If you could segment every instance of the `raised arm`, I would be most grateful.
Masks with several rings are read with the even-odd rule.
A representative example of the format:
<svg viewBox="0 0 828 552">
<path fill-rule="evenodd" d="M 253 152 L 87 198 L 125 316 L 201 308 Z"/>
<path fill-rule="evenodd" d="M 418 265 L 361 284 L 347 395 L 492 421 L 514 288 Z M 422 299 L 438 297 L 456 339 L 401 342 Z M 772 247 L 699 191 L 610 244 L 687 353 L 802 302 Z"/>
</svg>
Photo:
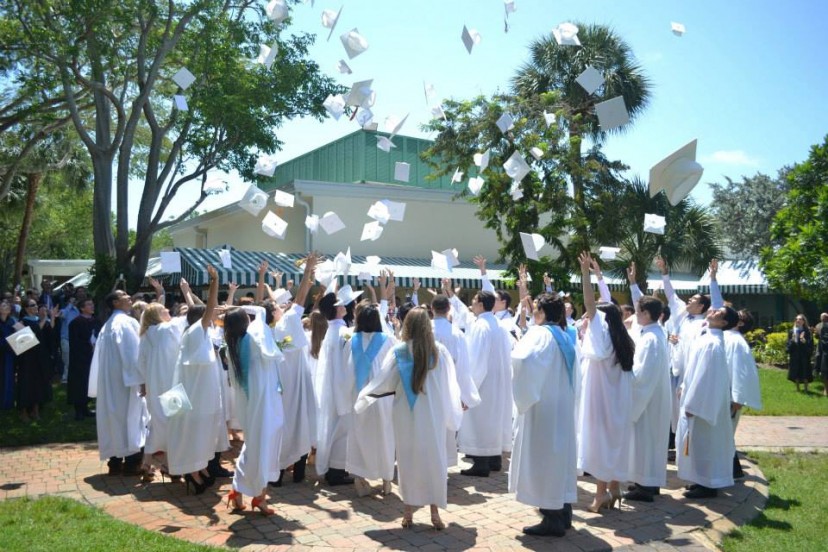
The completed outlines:
<svg viewBox="0 0 828 552">
<path fill-rule="evenodd" d="M 181 278 L 180 283 L 180 288 L 184 299 L 189 308 L 195 304 L 193 298 L 189 284 L 184 278 Z"/>
<path fill-rule="evenodd" d="M 589 252 L 585 251 L 580 254 L 578 258 L 581 269 L 582 282 L 585 310 L 585 316 L 590 320 L 594 317 L 596 310 L 596 305 L 590 277 L 590 271 L 592 260 Z"/>
<path fill-rule="evenodd" d="M 162 283 L 159 281 L 151 277 L 148 278 L 149 283 L 154 290 L 156 295 L 156 302 L 161 304 L 165 304 L 165 291 Z"/>
<path fill-rule="evenodd" d="M 714 258 L 711 261 L 709 265 L 710 283 L 711 305 L 712 309 L 718 309 L 724 306 L 724 300 L 717 281 L 718 260 Z"/>
<path fill-rule="evenodd" d="M 233 306 L 234 304 L 235 295 L 239 287 L 237 283 L 231 281 L 228 285 L 228 294 L 226 302 L 227 306 Z"/>
<path fill-rule="evenodd" d="M 257 271 L 258 275 L 257 285 L 254 299 L 256 304 L 260 304 L 264 300 L 265 292 L 265 276 L 267 272 L 269 264 L 267 260 L 263 260 L 258 267 Z"/>
<path fill-rule="evenodd" d="M 638 301 L 643 295 L 637 283 L 636 276 L 636 272 L 635 263 L 631 262 L 629 267 L 627 269 L 627 274 L 629 286 L 630 288 L 631 298 L 633 306 L 637 305 Z"/>
<path fill-rule="evenodd" d="M 202 326 L 205 330 L 209 328 L 212 323 L 213 314 L 217 306 L 218 288 L 218 275 L 216 269 L 211 265 L 207 265 L 207 269 L 209 280 L 208 299 L 206 305 L 205 312 L 202 318 Z"/>
<path fill-rule="evenodd" d="M 307 257 L 301 281 L 293 303 L 297 304 L 304 308 L 307 296 L 315 280 L 315 270 L 319 257 L 312 251 Z"/>
<path fill-rule="evenodd" d="M 606 303 L 611 302 L 611 293 L 603 277 L 602 271 L 597 260 L 593 258 L 591 261 L 591 269 L 597 278 L 600 296 L 600 300 Z"/>
<path fill-rule="evenodd" d="M 491 283 L 487 275 L 486 264 L 487 260 L 481 255 L 476 255 L 473 259 L 474 264 L 479 268 L 481 276 L 481 287 L 482 291 L 487 291 L 493 293 L 495 292 L 495 288 Z"/>
<path fill-rule="evenodd" d="M 412 290 L 411 301 L 415 306 L 419 306 L 419 298 L 418 296 L 421 285 L 419 278 L 415 277 L 412 280 L 413 292 Z"/>
</svg>

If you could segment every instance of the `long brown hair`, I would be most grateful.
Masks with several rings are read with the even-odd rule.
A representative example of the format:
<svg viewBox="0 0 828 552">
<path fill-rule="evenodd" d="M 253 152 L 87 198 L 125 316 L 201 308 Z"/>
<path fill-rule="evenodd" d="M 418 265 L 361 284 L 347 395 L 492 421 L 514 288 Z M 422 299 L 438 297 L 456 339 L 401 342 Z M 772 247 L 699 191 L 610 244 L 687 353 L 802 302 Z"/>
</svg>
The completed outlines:
<svg viewBox="0 0 828 552">
<path fill-rule="evenodd" d="M 312 311 L 309 316 L 311 335 L 311 342 L 310 353 L 313 359 L 318 359 L 322 344 L 328 328 L 328 321 L 322 313 L 318 311 Z"/>
<path fill-rule="evenodd" d="M 250 322 L 249 316 L 242 308 L 234 307 L 227 311 L 224 318 L 224 337 L 227 345 L 228 359 L 233 367 L 237 382 L 242 382 L 242 369 L 240 359 L 240 341 L 246 335 L 248 326 Z"/>
<path fill-rule="evenodd" d="M 417 394 L 423 391 L 428 370 L 434 368 L 438 360 L 438 352 L 433 333 L 431 322 L 425 309 L 421 308 L 414 308 L 408 312 L 403 323 L 402 338 L 410 347 L 413 356 L 414 364 L 412 378 L 412 390 Z"/>
</svg>

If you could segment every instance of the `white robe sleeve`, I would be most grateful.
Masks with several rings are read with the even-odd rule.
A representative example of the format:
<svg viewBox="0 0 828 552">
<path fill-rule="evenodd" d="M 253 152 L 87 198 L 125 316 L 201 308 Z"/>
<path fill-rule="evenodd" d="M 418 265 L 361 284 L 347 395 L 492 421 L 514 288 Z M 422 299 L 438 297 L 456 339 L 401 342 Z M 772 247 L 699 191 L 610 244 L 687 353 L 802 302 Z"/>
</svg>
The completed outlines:
<svg viewBox="0 0 828 552">
<path fill-rule="evenodd" d="M 633 283 L 630 287 L 631 298 L 633 306 L 637 305 L 638 301 L 643 295 L 641 290 L 637 283 Z"/>
<path fill-rule="evenodd" d="M 489 279 L 487 274 L 481 274 L 481 291 L 495 293 L 495 289 L 490 280 Z"/>
<path fill-rule="evenodd" d="M 121 364 L 123 371 L 123 381 L 125 386 L 129 387 L 143 384 L 145 381 L 138 369 L 139 346 L 140 342 L 138 334 L 139 326 L 137 322 L 127 315 L 121 315 L 114 333 L 115 342 L 118 353 L 121 359 Z"/>
<path fill-rule="evenodd" d="M 288 311 L 283 314 L 283 318 L 280 322 L 284 321 L 284 327 L 288 336 L 292 339 L 291 348 L 301 349 L 309 346 L 309 342 L 302 326 L 302 314 L 305 310 L 299 305 L 294 304 Z"/>
<path fill-rule="evenodd" d="M 461 399 L 463 403 L 469 408 L 473 408 L 480 404 L 481 400 L 476 386 L 470 374 L 468 346 L 463 335 L 458 330 L 454 330 L 458 333 L 454 336 L 456 339 L 456 353 L 457 359 L 455 363 L 455 371 L 457 381 L 460 387 Z"/>
<path fill-rule="evenodd" d="M 511 354 L 513 373 L 512 387 L 514 402 L 519 414 L 523 414 L 541 399 L 541 394 L 544 388 L 546 378 L 550 368 L 537 360 L 537 352 L 545 345 L 549 344 L 550 340 L 545 338 L 544 333 L 549 333 L 547 329 L 540 327 L 534 327 L 529 329 L 521 341 L 516 344 Z"/>
<path fill-rule="evenodd" d="M 355 344 L 353 338 L 344 345 L 344 350 L 346 357 L 343 368 L 334 370 L 332 374 L 333 382 L 333 391 L 336 410 L 338 415 L 342 416 L 352 411 L 354 406 L 353 393 L 356 385 L 355 366 L 353 351 Z M 369 334 L 363 334 L 363 338 Z"/>
<path fill-rule="evenodd" d="M 598 285 L 600 297 L 599 297 L 601 302 L 605 302 L 607 303 L 611 302 L 611 294 L 607 284 L 605 280 L 602 278 L 598 280 Z"/>
<path fill-rule="evenodd" d="M 439 354 L 438 360 L 439 364 L 439 370 L 437 374 L 442 379 L 440 387 L 443 391 L 442 396 L 442 405 L 447 431 L 457 431 L 460 426 L 463 414 L 460 395 L 460 389 L 458 385 L 453 361 L 447 349 L 438 343 L 437 346 Z M 435 373 L 432 370 L 426 377 L 434 377 Z"/>
<path fill-rule="evenodd" d="M 685 379 L 683 393 L 683 407 L 686 412 L 702 419 L 710 425 L 716 424 L 723 402 L 720 398 L 722 390 L 717 388 L 717 379 L 714 371 L 716 366 L 726 365 L 726 361 L 716 362 L 714 350 L 710 346 L 706 346 L 693 358 L 693 379 L 692 384 Z"/>
<path fill-rule="evenodd" d="M 609 333 L 605 315 L 602 311 L 596 310 L 595 316 L 590 321 L 583 340 L 581 349 L 582 355 L 586 358 L 594 360 L 599 360 L 609 358 L 615 354 Z"/>
<path fill-rule="evenodd" d="M 476 387 L 479 388 L 486 377 L 490 361 L 484 357 L 484 351 L 489 351 L 489 340 L 498 338 L 489 331 L 487 331 L 489 326 L 479 319 L 469 330 L 467 336 L 467 344 L 469 356 L 469 372 Z"/>
<path fill-rule="evenodd" d="M 711 304 L 711 308 L 718 309 L 724 306 L 724 300 L 717 281 L 715 280 L 711 280 L 710 285 Z"/>
<path fill-rule="evenodd" d="M 761 410 L 763 406 L 761 396 L 758 371 L 755 361 L 748 345 L 741 336 L 736 336 L 742 342 L 736 346 L 731 363 L 732 376 L 731 401 L 735 403 L 747 406 L 755 410 Z"/>
</svg>

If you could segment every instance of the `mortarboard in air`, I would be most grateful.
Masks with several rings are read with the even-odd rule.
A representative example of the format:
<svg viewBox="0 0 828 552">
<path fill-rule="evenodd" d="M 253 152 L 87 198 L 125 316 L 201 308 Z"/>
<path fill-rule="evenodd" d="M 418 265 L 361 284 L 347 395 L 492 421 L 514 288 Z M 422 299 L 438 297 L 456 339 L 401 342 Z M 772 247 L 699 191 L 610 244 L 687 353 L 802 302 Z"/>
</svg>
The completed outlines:
<svg viewBox="0 0 828 552">
<path fill-rule="evenodd" d="M 174 273 L 181 273 L 181 256 L 179 252 L 175 251 L 162 251 L 160 254 L 162 272 L 169 274 Z"/>
<path fill-rule="evenodd" d="M 599 253 L 600 259 L 607 260 L 615 260 L 619 252 L 620 252 L 620 248 L 614 247 L 605 246 L 601 246 L 599 249 Z"/>
<path fill-rule="evenodd" d="M 345 98 L 345 105 L 352 106 L 369 107 L 373 105 L 374 101 L 374 92 L 371 88 L 374 79 L 369 79 L 371 80 L 360 81 L 353 84 L 351 90 Z"/>
<path fill-rule="evenodd" d="M 624 101 L 623 96 L 618 96 L 611 99 L 596 104 L 595 108 L 601 130 L 606 131 L 623 126 L 629 122 L 630 118 Z"/>
<path fill-rule="evenodd" d="M 390 137 L 391 139 L 398 134 L 405 123 L 410 114 L 410 113 L 401 119 L 393 115 L 389 116 L 385 119 L 384 125 L 386 132 L 390 132 Z"/>
<path fill-rule="evenodd" d="M 686 31 L 685 25 L 681 23 L 675 22 L 671 22 L 671 30 L 674 35 L 681 37 Z"/>
<path fill-rule="evenodd" d="M 263 232 L 268 235 L 280 239 L 284 239 L 288 224 L 285 220 L 282 219 L 272 211 L 269 211 L 262 221 L 261 226 Z"/>
<path fill-rule="evenodd" d="M 519 152 L 516 150 L 503 165 L 503 167 L 509 177 L 520 183 L 531 170 L 531 169 Z"/>
<path fill-rule="evenodd" d="M 333 261 L 336 273 L 346 276 L 349 274 L 351 268 L 352 262 L 350 247 L 349 246 L 345 253 L 339 252 L 335 257 Z"/>
<path fill-rule="evenodd" d="M 381 258 L 375 255 L 371 255 L 366 257 L 366 263 L 369 265 L 379 265 L 381 262 Z"/>
<path fill-rule="evenodd" d="M 352 71 L 350 67 L 345 60 L 339 60 L 337 67 L 338 71 L 342 74 L 352 74 Z"/>
<path fill-rule="evenodd" d="M 323 297 L 331 294 L 335 294 L 338 286 L 338 281 L 335 273 L 332 273 L 329 278 L 326 278 L 328 283 L 325 291 Z M 318 278 L 321 282 L 323 281 Z"/>
<path fill-rule="evenodd" d="M 486 150 L 483 154 L 478 153 L 474 154 L 473 160 L 475 165 L 479 167 L 479 170 L 478 174 L 480 174 L 488 167 L 490 154 L 490 150 Z"/>
<path fill-rule="evenodd" d="M 644 231 L 655 234 L 663 235 L 665 231 L 666 223 L 665 217 L 654 214 L 645 214 L 644 221 Z"/>
<path fill-rule="evenodd" d="M 389 138 L 382 136 L 377 136 L 378 140 L 377 147 L 382 150 L 386 152 L 390 152 L 390 149 L 397 147 Z"/>
<path fill-rule="evenodd" d="M 195 76 L 186 68 L 181 68 L 172 78 L 175 83 L 181 88 L 185 90 L 195 82 Z"/>
<path fill-rule="evenodd" d="M 468 29 L 464 24 L 463 30 L 461 36 L 462 42 L 470 55 L 474 46 L 480 43 L 481 37 L 479 33 L 476 29 Z"/>
<path fill-rule="evenodd" d="M 278 53 L 278 42 L 274 42 L 273 46 L 269 46 L 262 44 L 260 46 L 260 51 L 259 55 L 257 59 L 257 63 L 262 64 L 269 70 L 272 66 Z"/>
<path fill-rule="evenodd" d="M 319 226 L 319 219 L 318 215 L 308 215 L 305 220 L 305 225 L 308 230 L 313 234 L 317 233 Z"/>
<path fill-rule="evenodd" d="M 442 118 L 443 120 L 447 120 L 442 104 L 438 104 L 431 108 L 432 118 Z"/>
<path fill-rule="evenodd" d="M 401 222 L 404 220 L 406 205 L 406 203 L 402 202 L 397 202 L 386 199 L 380 201 L 387 207 L 390 216 L 390 220 L 393 221 Z"/>
<path fill-rule="evenodd" d="M 289 11 L 285 0 L 271 0 L 266 7 L 266 14 L 271 20 L 279 24 L 289 16 Z"/>
<path fill-rule="evenodd" d="M 284 305 L 292 300 L 292 296 L 289 290 L 282 288 L 280 288 L 273 291 L 273 295 L 272 297 L 273 301 L 280 305 Z"/>
<path fill-rule="evenodd" d="M 377 201 L 371 205 L 368 211 L 367 216 L 372 219 L 382 224 L 387 224 L 391 216 L 387 206 L 383 203 L 381 201 Z"/>
<path fill-rule="evenodd" d="M 319 264 L 318 264 L 314 273 L 315 278 L 324 286 L 329 287 L 332 283 L 336 282 L 336 272 L 334 264 L 332 260 L 329 259 Z M 326 289 L 326 294 L 334 291 Z"/>
<path fill-rule="evenodd" d="M 277 206 L 293 208 L 294 207 L 295 197 L 293 194 L 285 192 L 280 190 L 276 190 L 274 196 L 274 202 Z"/>
<path fill-rule="evenodd" d="M 427 106 L 431 101 L 431 97 L 436 96 L 436 91 L 434 85 L 425 81 L 423 82 L 425 99 Z"/>
<path fill-rule="evenodd" d="M 506 14 L 513 13 L 516 11 L 515 1 L 513 0 L 504 0 L 504 6 Z"/>
<path fill-rule="evenodd" d="M 356 28 L 344 33 L 340 37 L 349 59 L 353 59 L 368 49 L 368 44 L 367 39 L 360 35 L 358 29 Z"/>
<path fill-rule="evenodd" d="M 533 147 L 530 149 L 530 153 L 536 160 L 540 161 L 543 157 L 544 153 L 542 149 L 538 147 Z"/>
<path fill-rule="evenodd" d="M 319 220 L 319 226 L 329 235 L 337 232 L 345 228 L 345 225 L 337 214 L 331 211 L 324 214 Z"/>
<path fill-rule="evenodd" d="M 337 13 L 333 10 L 327 9 L 322 12 L 321 20 L 323 27 L 330 29 L 329 35 L 326 39 L 329 41 L 333 33 L 337 23 L 342 10 L 344 6 L 342 6 Z"/>
<path fill-rule="evenodd" d="M 394 172 L 394 179 L 400 181 L 405 182 L 409 182 L 410 168 L 410 164 L 403 162 L 396 162 Z"/>
<path fill-rule="evenodd" d="M 357 110 L 356 116 L 355 118 L 357 122 L 363 129 L 367 129 L 372 123 L 373 119 L 373 113 L 370 108 L 364 107 Z"/>
<path fill-rule="evenodd" d="M 370 272 L 362 271 L 363 272 L 359 272 L 357 279 L 360 281 L 371 281 L 373 277 Z"/>
<path fill-rule="evenodd" d="M 521 232 L 519 234 L 527 258 L 532 260 L 539 261 L 539 252 L 546 244 L 546 243 L 542 235 L 534 233 L 530 234 Z"/>
<path fill-rule="evenodd" d="M 578 37 L 579 28 L 575 25 L 569 22 L 565 22 L 560 24 L 551 31 L 558 45 L 563 46 L 582 46 Z"/>
<path fill-rule="evenodd" d="M 247 190 L 239 203 L 239 206 L 254 216 L 257 216 L 266 206 L 268 197 L 267 194 L 260 189 L 253 183 Z"/>
<path fill-rule="evenodd" d="M 194 409 L 183 384 L 179 382 L 170 389 L 158 396 L 160 405 L 165 417 L 170 418 L 183 411 Z"/>
<path fill-rule="evenodd" d="M 514 128 L 514 121 L 512 117 L 509 113 L 503 113 L 496 123 L 497 126 L 503 134 Z"/>
<path fill-rule="evenodd" d="M 473 177 L 469 179 L 468 188 L 471 193 L 476 196 L 481 191 L 482 187 L 485 182 L 482 177 Z"/>
<path fill-rule="evenodd" d="M 547 128 L 556 122 L 556 117 L 555 113 L 549 113 L 545 111 L 544 112 L 544 118 Z"/>
<path fill-rule="evenodd" d="M 451 180 L 451 184 L 454 184 L 459 183 L 462 181 L 464 173 L 459 170 L 461 169 L 457 168 L 452 176 Z"/>
<path fill-rule="evenodd" d="M 181 95 L 174 95 L 174 100 L 175 106 L 178 110 L 183 111 L 188 111 L 188 105 L 185 96 Z"/>
<path fill-rule="evenodd" d="M 364 225 L 361 237 L 361 241 L 367 241 L 365 240 L 376 241 L 380 237 L 383 231 L 383 226 L 377 221 L 367 223 Z"/>
<path fill-rule="evenodd" d="M 458 253 L 456 249 L 449 249 L 439 252 L 432 250 L 432 257 L 431 266 L 435 268 L 444 270 L 451 271 L 453 267 L 459 265 Z"/>
<path fill-rule="evenodd" d="M 203 187 L 204 192 L 210 194 L 219 193 L 227 191 L 227 181 L 222 178 L 217 176 L 214 176 L 207 179 Z"/>
<path fill-rule="evenodd" d="M 520 186 L 520 181 L 513 181 L 509 192 L 512 199 L 516 201 L 520 200 L 523 196 L 523 191 Z"/>
<path fill-rule="evenodd" d="M 268 177 L 274 176 L 273 175 L 277 166 L 277 162 L 274 155 L 263 154 L 258 158 L 253 173 Z"/>
<path fill-rule="evenodd" d="M 226 249 L 222 249 L 218 251 L 220 261 L 224 269 L 232 269 L 232 263 L 231 250 Z"/>
<path fill-rule="evenodd" d="M 15 355 L 19 355 L 27 351 L 37 345 L 39 341 L 30 326 L 26 326 L 6 337 L 6 340 L 12 349 Z"/>
<path fill-rule="evenodd" d="M 323 103 L 323 106 L 330 115 L 337 121 L 345 111 L 345 100 L 341 94 L 335 95 L 329 95 Z"/>
<path fill-rule="evenodd" d="M 651 168 L 649 178 L 649 188 L 651 197 L 655 196 L 659 191 L 664 191 L 670 203 L 675 206 L 688 195 L 701 179 L 704 169 L 696 160 L 697 139 L 690 142 L 661 161 Z"/>
<path fill-rule="evenodd" d="M 585 90 L 587 94 L 591 95 L 604 84 L 604 79 L 602 75 L 598 70 L 591 66 L 589 66 L 576 78 L 576 82 Z"/>
</svg>

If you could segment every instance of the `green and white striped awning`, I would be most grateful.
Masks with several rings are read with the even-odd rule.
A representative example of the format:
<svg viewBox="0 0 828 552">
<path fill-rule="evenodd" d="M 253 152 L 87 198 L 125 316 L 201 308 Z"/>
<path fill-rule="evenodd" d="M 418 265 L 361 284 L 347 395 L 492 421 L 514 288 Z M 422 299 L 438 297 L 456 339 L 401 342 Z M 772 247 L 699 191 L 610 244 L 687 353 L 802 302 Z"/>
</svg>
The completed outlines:
<svg viewBox="0 0 828 552">
<path fill-rule="evenodd" d="M 268 260 L 268 271 L 278 271 L 298 283 L 303 271 L 294 263 L 307 255 L 298 253 L 259 252 L 238 250 L 228 246 L 213 249 L 175 248 L 181 255 L 182 272 L 179 277 L 183 277 L 193 286 L 203 286 L 208 284 L 207 264 L 211 264 L 217 269 L 220 286 L 233 282 L 242 287 L 253 287 L 257 284 L 259 264 L 264 260 Z M 379 267 L 391 270 L 395 276 L 396 286 L 411 289 L 414 278 L 419 278 L 423 288 L 439 288 L 443 277 L 451 277 L 454 285 L 469 289 L 479 289 L 482 284 L 478 268 L 472 262 L 463 262 L 449 272 L 431 267 L 430 259 L 395 257 L 383 257 L 379 265 L 368 265 L 366 257 L 353 255 L 351 268 L 348 275 L 340 279 L 340 283 L 356 287 L 362 284 L 359 278 L 361 273 L 371 273 L 373 281 L 379 273 Z M 487 266 L 487 273 L 494 286 L 514 290 L 515 282 L 505 276 L 506 266 L 496 264 Z M 221 249 L 229 249 L 232 269 L 223 268 L 219 253 Z M 285 281 L 277 284 L 268 273 L 265 281 L 270 285 L 284 285 Z M 326 255 L 331 259 L 336 255 Z M 179 275 L 170 275 L 173 279 Z"/>
<path fill-rule="evenodd" d="M 758 261 L 754 259 L 746 260 L 723 261 L 719 263 L 717 278 L 720 290 L 724 294 L 768 294 L 774 292 L 769 287 L 767 281 L 758 266 Z M 700 278 L 699 292 L 709 293 L 710 288 L 709 284 L 710 279 L 709 271 Z"/>
</svg>

